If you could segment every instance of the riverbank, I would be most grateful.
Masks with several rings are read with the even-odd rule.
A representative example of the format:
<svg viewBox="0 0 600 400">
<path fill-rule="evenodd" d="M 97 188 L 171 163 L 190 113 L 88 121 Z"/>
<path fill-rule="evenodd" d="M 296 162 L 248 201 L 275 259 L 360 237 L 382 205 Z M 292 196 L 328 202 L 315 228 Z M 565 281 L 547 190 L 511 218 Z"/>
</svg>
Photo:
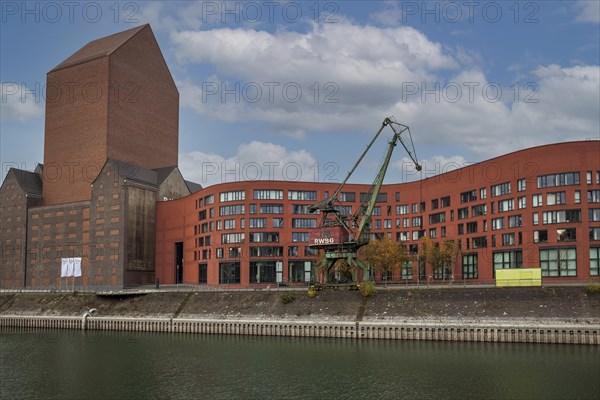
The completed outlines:
<svg viewBox="0 0 600 400">
<path fill-rule="evenodd" d="M 584 287 L 555 287 L 551 288 L 487 288 L 379 290 L 374 297 L 364 298 L 356 291 L 326 290 L 309 299 L 305 291 L 230 291 L 168 292 L 106 296 L 89 293 L 0 293 L 0 323 L 4 326 L 27 327 L 54 327 L 121 330 L 141 330 L 175 332 L 248 334 L 263 335 L 433 340 L 498 341 L 600 344 L 600 294 L 588 293 Z M 83 313 L 90 308 L 96 308 L 95 316 L 82 320 Z M 294 298 L 285 304 L 282 295 L 288 295 Z"/>
</svg>

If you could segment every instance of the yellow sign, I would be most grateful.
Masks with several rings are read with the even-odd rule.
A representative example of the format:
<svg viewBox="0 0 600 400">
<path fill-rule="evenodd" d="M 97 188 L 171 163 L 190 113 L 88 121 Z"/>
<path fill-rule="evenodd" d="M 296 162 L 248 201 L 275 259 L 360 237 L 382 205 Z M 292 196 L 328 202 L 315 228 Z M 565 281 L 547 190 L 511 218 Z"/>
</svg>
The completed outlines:
<svg viewBox="0 0 600 400">
<path fill-rule="evenodd" d="M 542 287 L 541 268 L 527 268 L 525 269 L 506 269 L 496 270 L 496 286 L 499 287 L 522 286 L 535 286 Z"/>
</svg>

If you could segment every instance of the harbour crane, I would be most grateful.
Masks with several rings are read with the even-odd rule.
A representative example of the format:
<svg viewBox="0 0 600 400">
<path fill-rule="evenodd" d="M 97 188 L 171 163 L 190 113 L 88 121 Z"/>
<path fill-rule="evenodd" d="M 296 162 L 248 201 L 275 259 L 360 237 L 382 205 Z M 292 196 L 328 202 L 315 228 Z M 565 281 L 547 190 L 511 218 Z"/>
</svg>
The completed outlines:
<svg viewBox="0 0 600 400">
<path fill-rule="evenodd" d="M 368 268 L 357 256 L 357 251 L 363 246 L 369 242 L 371 219 L 393 151 L 398 142 L 402 145 L 415 165 L 417 171 L 421 171 L 421 166 L 418 162 L 409 127 L 397 122 L 391 117 L 386 117 L 376 134 L 335 192 L 327 198 L 309 207 L 308 211 L 312 213 L 321 212 L 321 221 L 318 227 L 311 230 L 309 234 L 309 247 L 320 250 L 324 250 L 324 257 L 316 268 L 316 272 L 324 271 L 327 278 L 332 267 L 340 260 L 344 260 L 357 272 L 359 267 L 363 273 L 363 280 Z M 339 196 L 345 185 L 385 127 L 390 127 L 394 134 L 388 144 L 388 148 L 378 173 L 366 196 L 361 196 L 359 208 L 352 214 L 345 211 L 340 201 Z M 407 144 L 403 137 L 403 133 L 411 143 Z M 355 282 L 357 277 L 353 274 Z"/>
</svg>

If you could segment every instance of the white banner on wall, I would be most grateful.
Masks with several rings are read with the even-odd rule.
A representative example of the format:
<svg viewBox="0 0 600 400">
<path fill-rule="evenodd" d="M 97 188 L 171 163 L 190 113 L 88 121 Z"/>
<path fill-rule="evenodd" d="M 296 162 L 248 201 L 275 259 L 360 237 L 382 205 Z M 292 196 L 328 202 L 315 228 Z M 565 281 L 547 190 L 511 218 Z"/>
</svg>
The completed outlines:
<svg viewBox="0 0 600 400">
<path fill-rule="evenodd" d="M 81 270 L 81 257 L 70 258 L 61 258 L 61 277 L 79 277 L 82 275 Z"/>
</svg>

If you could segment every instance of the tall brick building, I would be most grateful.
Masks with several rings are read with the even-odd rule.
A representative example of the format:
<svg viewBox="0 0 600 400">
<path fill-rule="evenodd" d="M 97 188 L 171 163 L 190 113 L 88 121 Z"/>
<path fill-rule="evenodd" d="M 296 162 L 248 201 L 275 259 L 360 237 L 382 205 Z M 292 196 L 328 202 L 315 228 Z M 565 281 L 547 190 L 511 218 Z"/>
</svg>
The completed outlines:
<svg viewBox="0 0 600 400">
<path fill-rule="evenodd" d="M 60 286 L 60 259 L 64 257 L 82 257 L 82 277 L 76 279 L 75 286 L 118 287 L 153 282 L 155 277 L 155 210 L 156 202 L 188 195 L 199 186 L 185 181 L 178 170 L 178 120 L 179 94 L 149 24 L 138 27 L 90 42 L 50 71 L 47 76 L 47 92 L 44 151 L 44 163 L 33 172 L 10 169 L 0 189 L 0 229 L 2 252 L 0 268 L 0 288 L 54 288 Z"/>
</svg>

